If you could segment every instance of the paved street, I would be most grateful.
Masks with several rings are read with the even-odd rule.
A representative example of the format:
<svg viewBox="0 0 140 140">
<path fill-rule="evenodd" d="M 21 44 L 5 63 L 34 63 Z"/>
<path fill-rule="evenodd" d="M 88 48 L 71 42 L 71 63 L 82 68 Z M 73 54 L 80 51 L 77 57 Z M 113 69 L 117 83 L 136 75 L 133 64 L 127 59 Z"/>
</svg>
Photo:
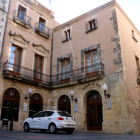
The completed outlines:
<svg viewBox="0 0 140 140">
<path fill-rule="evenodd" d="M 65 132 L 59 132 L 56 134 L 49 134 L 48 132 L 42 133 L 38 131 L 24 132 L 23 130 L 22 132 L 16 131 L 0 131 L 0 140 L 25 140 L 23 139 L 30 140 L 36 140 L 34 139 L 41 140 L 45 139 L 48 140 L 79 140 L 140 140 L 140 135 L 135 135 L 127 134 L 123 135 L 121 134 L 111 134 L 103 133 L 87 132 L 79 132 L 75 131 L 72 135 L 65 134 Z"/>
</svg>

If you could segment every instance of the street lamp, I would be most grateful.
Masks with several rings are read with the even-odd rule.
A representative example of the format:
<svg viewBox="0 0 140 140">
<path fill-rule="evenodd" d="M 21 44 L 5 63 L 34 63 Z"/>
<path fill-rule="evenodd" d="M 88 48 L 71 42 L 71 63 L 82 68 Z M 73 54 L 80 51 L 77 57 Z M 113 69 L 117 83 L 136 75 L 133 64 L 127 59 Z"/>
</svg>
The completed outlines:
<svg viewBox="0 0 140 140">
<path fill-rule="evenodd" d="M 29 97 L 25 96 L 25 99 L 30 98 L 31 98 L 32 91 L 31 87 L 28 91 Z"/>
<path fill-rule="evenodd" d="M 106 94 L 107 88 L 108 88 L 106 84 L 104 83 L 103 87 L 102 88 L 104 92 L 105 98 L 105 100 L 107 95 L 108 99 L 111 95 L 110 94 Z"/>
<path fill-rule="evenodd" d="M 73 100 L 76 102 L 79 100 L 77 99 L 73 99 L 74 94 L 74 91 L 72 89 L 70 92 L 71 99 L 73 103 Z"/>
</svg>

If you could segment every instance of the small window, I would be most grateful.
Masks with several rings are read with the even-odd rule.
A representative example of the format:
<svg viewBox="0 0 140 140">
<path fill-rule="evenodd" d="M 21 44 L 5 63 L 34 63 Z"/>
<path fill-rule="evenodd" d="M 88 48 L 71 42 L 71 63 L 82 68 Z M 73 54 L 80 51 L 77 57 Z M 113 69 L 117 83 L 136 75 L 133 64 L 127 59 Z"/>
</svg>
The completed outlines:
<svg viewBox="0 0 140 140">
<path fill-rule="evenodd" d="M 65 42 L 70 40 L 68 39 L 71 39 L 70 33 L 70 29 L 66 30 L 68 31 L 64 31 L 64 35 L 62 43 L 63 42 L 64 43 Z"/>
<path fill-rule="evenodd" d="M 57 112 L 60 116 L 65 117 L 73 117 L 67 112 Z"/>
<path fill-rule="evenodd" d="M 19 19 L 21 20 L 25 20 L 26 14 L 26 8 L 23 7 L 19 5 L 18 14 Z"/>
<path fill-rule="evenodd" d="M 132 38 L 137 42 L 138 42 L 136 38 L 133 30 L 132 31 Z"/>
<path fill-rule="evenodd" d="M 139 66 L 139 58 L 136 57 L 136 61 L 137 69 L 138 71 L 140 67 Z"/>
<path fill-rule="evenodd" d="M 90 19 L 92 20 L 86 20 L 86 33 L 87 33 L 96 29 L 97 29 L 97 18 L 92 19 L 94 18 Z"/>
<path fill-rule="evenodd" d="M 39 26 L 41 31 L 45 31 L 45 20 L 41 18 L 39 20 Z"/>
<path fill-rule="evenodd" d="M 65 40 L 68 40 L 70 37 L 70 29 L 66 31 L 65 32 Z"/>
<path fill-rule="evenodd" d="M 89 21 L 89 30 L 93 30 L 95 28 L 96 24 L 95 23 L 95 19 L 91 21 Z"/>
</svg>

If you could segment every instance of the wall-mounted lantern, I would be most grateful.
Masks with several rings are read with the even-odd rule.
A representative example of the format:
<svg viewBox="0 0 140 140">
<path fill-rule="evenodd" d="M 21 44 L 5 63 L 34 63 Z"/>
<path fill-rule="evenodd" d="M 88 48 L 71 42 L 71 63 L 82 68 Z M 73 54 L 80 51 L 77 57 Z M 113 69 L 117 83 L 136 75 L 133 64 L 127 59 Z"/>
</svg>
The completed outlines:
<svg viewBox="0 0 140 140">
<path fill-rule="evenodd" d="M 31 87 L 28 91 L 29 97 L 25 96 L 25 99 L 30 98 L 31 98 L 32 91 Z"/>
<path fill-rule="evenodd" d="M 106 94 L 107 88 L 108 88 L 106 84 L 104 82 L 104 84 L 102 88 L 104 92 L 105 98 L 106 100 L 106 95 L 109 99 L 111 95 L 110 94 Z"/>
<path fill-rule="evenodd" d="M 72 89 L 70 92 L 71 99 L 73 103 L 73 100 L 76 102 L 79 100 L 77 99 L 73 99 L 74 94 L 74 91 Z"/>
</svg>

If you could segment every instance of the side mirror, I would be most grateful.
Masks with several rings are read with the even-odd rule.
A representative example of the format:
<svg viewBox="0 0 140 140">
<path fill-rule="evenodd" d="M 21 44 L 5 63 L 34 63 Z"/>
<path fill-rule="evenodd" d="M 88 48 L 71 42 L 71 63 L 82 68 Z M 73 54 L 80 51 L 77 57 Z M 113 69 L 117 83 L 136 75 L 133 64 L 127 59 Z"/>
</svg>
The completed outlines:
<svg viewBox="0 0 140 140">
<path fill-rule="evenodd" d="M 33 116 L 30 117 L 33 119 Z"/>
</svg>

